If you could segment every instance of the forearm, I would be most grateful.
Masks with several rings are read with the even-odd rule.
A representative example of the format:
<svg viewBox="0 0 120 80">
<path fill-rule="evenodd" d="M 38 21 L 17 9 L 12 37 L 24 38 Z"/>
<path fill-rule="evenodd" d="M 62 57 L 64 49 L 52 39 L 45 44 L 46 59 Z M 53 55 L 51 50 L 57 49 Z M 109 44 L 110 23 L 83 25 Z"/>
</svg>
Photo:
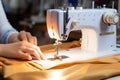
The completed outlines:
<svg viewBox="0 0 120 80">
<path fill-rule="evenodd" d="M 4 56 L 5 58 L 4 50 L 3 49 L 5 48 L 5 44 L 0 44 L 0 56 Z"/>
<path fill-rule="evenodd" d="M 7 43 L 8 41 L 9 36 L 14 33 L 18 33 L 17 32 L 10 24 L 7 19 L 2 5 L 1 0 L 0 1 L 0 38 L 1 38 L 3 43 Z"/>
<path fill-rule="evenodd" d="M 13 44 L 0 44 L 0 57 L 12 58 L 16 58 L 13 56 L 17 56 L 13 54 L 16 50 L 14 48 Z M 15 48 L 16 48 L 16 47 L 15 46 Z M 11 57 L 12 56 L 14 57 Z"/>
</svg>

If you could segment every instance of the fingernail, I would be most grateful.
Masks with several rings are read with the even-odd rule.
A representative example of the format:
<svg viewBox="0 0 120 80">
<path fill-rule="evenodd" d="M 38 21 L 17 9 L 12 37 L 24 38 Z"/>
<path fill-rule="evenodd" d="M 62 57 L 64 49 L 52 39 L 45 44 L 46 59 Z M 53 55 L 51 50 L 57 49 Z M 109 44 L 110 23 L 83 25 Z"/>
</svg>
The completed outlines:
<svg viewBox="0 0 120 80">
<path fill-rule="evenodd" d="M 43 58 L 43 60 L 46 60 L 47 59 L 44 55 Z"/>
<path fill-rule="evenodd" d="M 28 60 L 32 60 L 32 58 L 29 54 L 28 59 Z"/>
</svg>

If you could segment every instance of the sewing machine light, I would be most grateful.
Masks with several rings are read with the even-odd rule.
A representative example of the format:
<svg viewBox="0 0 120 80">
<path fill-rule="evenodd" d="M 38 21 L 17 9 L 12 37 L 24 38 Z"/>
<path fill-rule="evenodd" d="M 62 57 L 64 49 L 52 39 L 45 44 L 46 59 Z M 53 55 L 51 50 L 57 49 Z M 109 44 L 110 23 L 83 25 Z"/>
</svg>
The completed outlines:
<svg viewBox="0 0 120 80">
<path fill-rule="evenodd" d="M 50 38 L 53 38 L 52 29 L 49 28 L 48 31 Z"/>
<path fill-rule="evenodd" d="M 47 12 L 47 20 L 46 18 L 47 22 L 47 27 L 48 33 L 51 39 L 52 38 L 53 38 L 52 30 L 52 26 L 51 21 L 52 23 L 51 18 L 51 12 Z"/>
<path fill-rule="evenodd" d="M 52 27 L 48 27 L 48 31 L 50 38 L 51 38 L 55 39 L 60 40 L 59 37 L 60 36 L 56 34 L 58 34 L 57 31 L 52 29 Z"/>
<path fill-rule="evenodd" d="M 60 40 L 58 39 L 60 38 L 59 35 L 56 34 L 60 34 L 59 33 L 58 29 L 59 30 L 57 26 L 59 24 L 56 23 L 56 19 L 53 19 L 57 17 L 57 14 L 54 15 L 53 13 L 55 12 L 51 13 L 51 11 L 47 11 L 47 20 L 46 18 L 47 22 L 47 27 L 48 33 L 51 39 L 52 38 Z M 55 17 L 55 15 L 56 15 L 56 16 Z"/>
</svg>

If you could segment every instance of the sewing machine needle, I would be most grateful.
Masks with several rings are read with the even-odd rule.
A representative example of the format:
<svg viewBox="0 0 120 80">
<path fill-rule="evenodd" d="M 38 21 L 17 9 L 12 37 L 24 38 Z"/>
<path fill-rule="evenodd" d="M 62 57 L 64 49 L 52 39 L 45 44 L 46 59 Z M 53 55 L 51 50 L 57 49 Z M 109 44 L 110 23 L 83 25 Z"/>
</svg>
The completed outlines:
<svg viewBox="0 0 120 80">
<path fill-rule="evenodd" d="M 57 39 L 56 41 L 56 54 L 54 56 L 55 60 L 56 59 L 62 60 L 62 58 L 63 57 L 59 56 L 59 47 L 60 43 Z"/>
<path fill-rule="evenodd" d="M 53 60 L 51 61 L 58 60 L 62 61 L 63 59 L 70 58 L 68 56 L 64 55 L 59 55 L 59 52 L 60 44 L 63 44 L 57 40 L 55 42 L 56 50 L 56 54 L 55 52 L 54 57 L 50 58 L 47 59 L 49 60 Z"/>
</svg>

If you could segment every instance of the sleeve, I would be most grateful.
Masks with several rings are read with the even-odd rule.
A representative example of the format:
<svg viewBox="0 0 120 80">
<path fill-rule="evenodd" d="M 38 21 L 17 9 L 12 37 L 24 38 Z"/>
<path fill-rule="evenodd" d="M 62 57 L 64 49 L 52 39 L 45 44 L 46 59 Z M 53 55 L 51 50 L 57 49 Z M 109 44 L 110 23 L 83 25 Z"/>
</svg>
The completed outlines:
<svg viewBox="0 0 120 80">
<path fill-rule="evenodd" d="M 18 33 L 18 31 L 13 28 L 10 23 L 9 23 L 3 8 L 1 0 L 0 1 L 0 38 L 3 44 L 4 43 L 8 43 L 8 39 L 10 35 L 14 33 Z"/>
</svg>

